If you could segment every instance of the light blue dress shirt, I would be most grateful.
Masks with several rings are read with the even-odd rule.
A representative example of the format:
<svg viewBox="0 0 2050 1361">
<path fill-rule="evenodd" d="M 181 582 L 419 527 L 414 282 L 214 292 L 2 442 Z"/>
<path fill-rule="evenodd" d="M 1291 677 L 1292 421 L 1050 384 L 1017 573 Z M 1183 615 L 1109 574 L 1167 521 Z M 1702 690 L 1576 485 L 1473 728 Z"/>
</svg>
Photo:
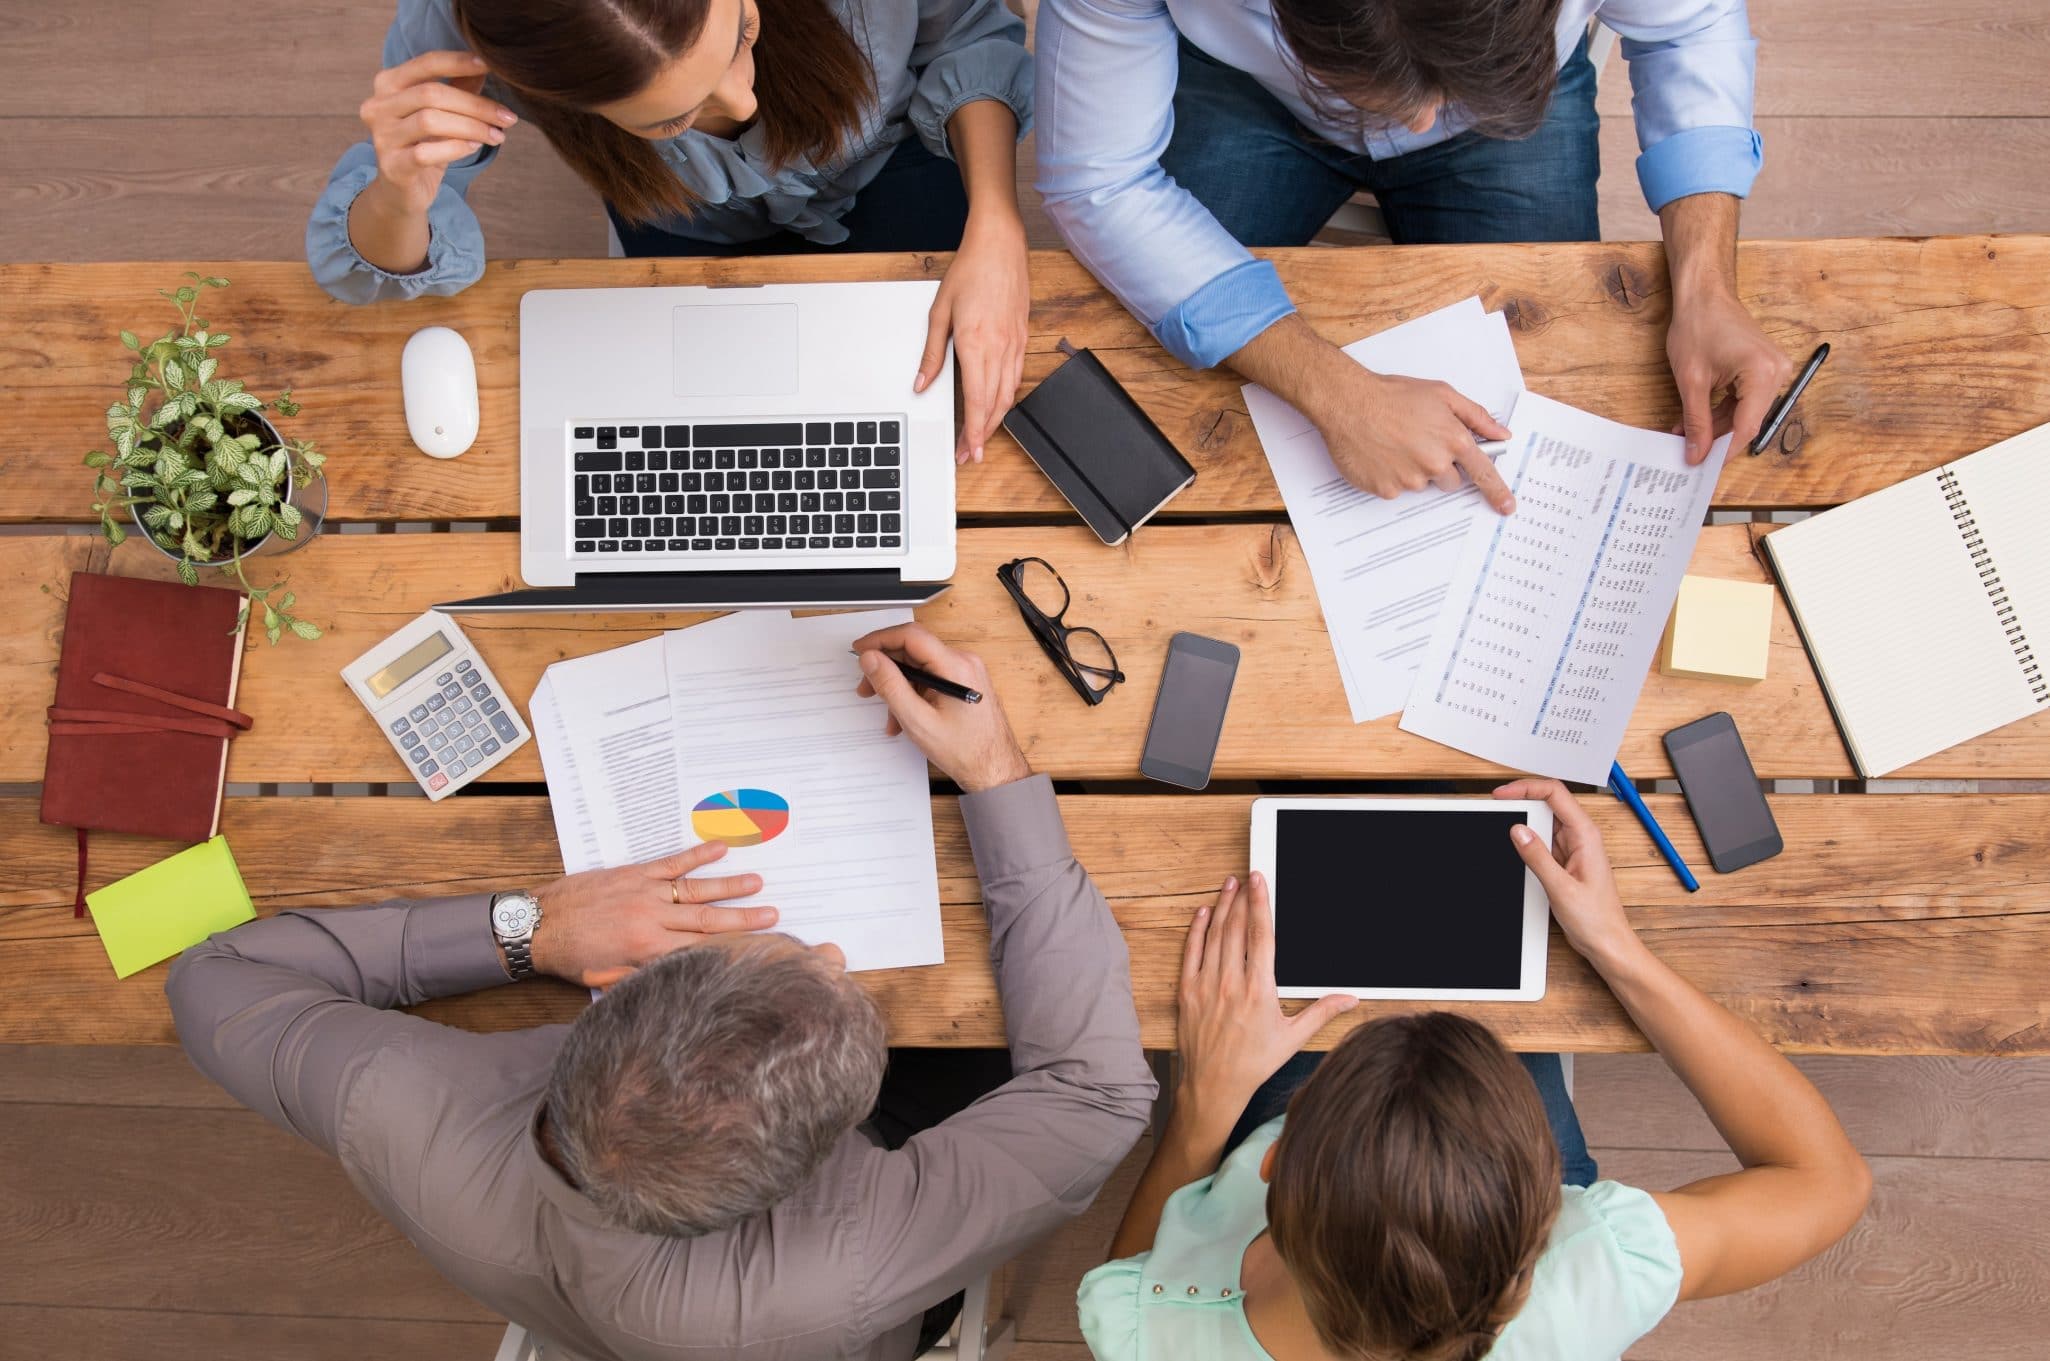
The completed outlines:
<svg viewBox="0 0 2050 1361">
<path fill-rule="evenodd" d="M 1421 135 L 1385 121 L 1357 127 L 1334 121 L 1305 100 L 1267 0 L 1042 0 L 1038 20 L 1038 188 L 1073 253 L 1179 358 L 1197 368 L 1217 364 L 1294 309 L 1271 265 L 1254 260 L 1197 200 L 1168 177 L 1158 162 L 1172 135 L 1178 34 L 1217 60 L 1252 75 L 1306 127 L 1338 146 L 1383 160 L 1441 142 L 1467 129 L 1459 109 L 1446 110 Z M 1755 49 L 1744 0 L 1564 0 L 1555 33 L 1560 64 L 1573 54 L 1594 17 L 1618 33 L 1629 68 L 1639 144 L 1638 178 L 1654 212 L 1678 197 L 1709 191 L 1746 195 L 1761 163 L 1761 146 L 1752 124 Z"/>
<path fill-rule="evenodd" d="M 732 140 L 692 130 L 652 145 L 700 202 L 693 216 L 654 224 L 677 234 L 722 244 L 758 240 L 784 229 L 826 245 L 847 239 L 841 219 L 899 144 L 914 134 L 936 155 L 951 156 L 945 126 L 962 104 L 997 99 L 1014 111 L 1022 136 L 1032 118 L 1032 59 L 1024 45 L 1025 25 L 998 0 L 828 0 L 829 6 L 870 58 L 878 96 L 839 154 L 822 166 L 803 158 L 776 169 L 766 162 L 759 123 Z M 485 260 L 484 234 L 464 198 L 469 184 L 501 150 L 488 145 L 472 158 L 450 166 L 429 212 L 430 242 L 426 265 L 414 274 L 394 275 L 365 261 L 348 238 L 347 219 L 352 202 L 376 176 L 375 150 L 367 140 L 350 148 L 338 162 L 309 219 L 305 247 L 315 278 L 331 296 L 354 303 L 461 291 L 482 276 Z M 401 0 L 382 52 L 387 69 L 429 51 L 467 49 L 446 0 Z M 487 80 L 485 94 L 519 112 L 520 99 L 494 80 Z"/>
<path fill-rule="evenodd" d="M 1097 1361 L 1272 1361 L 1246 1322 L 1240 1267 L 1246 1249 L 1267 1227 L 1265 1182 L 1258 1167 L 1285 1122 L 1278 1118 L 1257 1130 L 1229 1155 L 1216 1174 L 1177 1190 L 1168 1200 L 1151 1251 L 1096 1268 L 1085 1276 L 1077 1295 L 1081 1329 Z M 1562 1207 L 1534 1267 L 1529 1297 L 1486 1355 L 1486 1361 L 1612 1361 L 1657 1324 L 1675 1305 L 1683 1277 L 1676 1239 L 1652 1195 L 1608 1180 L 1586 1187 L 1562 1186 Z"/>
</svg>

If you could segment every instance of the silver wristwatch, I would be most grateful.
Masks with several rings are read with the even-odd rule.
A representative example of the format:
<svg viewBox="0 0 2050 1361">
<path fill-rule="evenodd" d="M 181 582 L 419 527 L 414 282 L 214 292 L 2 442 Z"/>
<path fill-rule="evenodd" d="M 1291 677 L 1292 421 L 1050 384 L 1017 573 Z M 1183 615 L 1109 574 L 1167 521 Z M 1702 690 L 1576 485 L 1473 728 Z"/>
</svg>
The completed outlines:
<svg viewBox="0 0 2050 1361">
<path fill-rule="evenodd" d="M 531 894 L 523 892 L 504 892 L 493 895 L 490 904 L 490 922 L 493 933 L 502 952 L 508 976 L 515 982 L 532 976 L 531 944 L 532 936 L 542 917 L 542 906 Z"/>
</svg>

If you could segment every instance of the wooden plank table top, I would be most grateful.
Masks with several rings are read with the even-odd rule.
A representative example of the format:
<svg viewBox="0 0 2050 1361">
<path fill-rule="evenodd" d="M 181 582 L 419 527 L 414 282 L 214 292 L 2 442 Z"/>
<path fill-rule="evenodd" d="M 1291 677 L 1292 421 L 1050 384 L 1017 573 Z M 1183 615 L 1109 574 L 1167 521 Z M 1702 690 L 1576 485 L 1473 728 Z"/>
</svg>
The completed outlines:
<svg viewBox="0 0 2050 1361">
<path fill-rule="evenodd" d="M 517 516 L 518 297 L 530 288 L 939 277 L 943 254 L 722 260 L 499 261 L 461 295 L 358 308 L 328 300 L 299 263 L 225 262 L 203 266 L 234 281 L 201 314 L 235 336 L 222 368 L 264 396 L 289 382 L 306 410 L 286 427 L 331 453 L 332 513 L 342 520 L 501 520 Z M 1742 293 L 1763 327 L 1797 359 L 1827 339 L 1833 355 L 1773 454 L 1731 460 L 1715 496 L 1718 507 L 1815 507 L 1851 499 L 2050 419 L 2050 236 L 1745 243 L 1740 252 Z M 1663 350 L 1668 297 L 1661 249 L 1655 242 L 1268 251 L 1308 320 L 1341 344 L 1473 294 L 1508 314 L 1529 387 L 1617 420 L 1664 429 L 1678 414 Z M 0 428 L 0 523 L 89 521 L 90 479 L 77 460 L 103 437 L 103 413 L 127 368 L 119 330 L 154 336 L 174 315 L 153 290 L 178 281 L 180 265 L 0 265 L 0 405 L 34 416 Z M 1058 365 L 1061 338 L 1094 348 L 1200 472 L 1170 510 L 1175 518 L 1281 510 L 1234 376 L 1191 372 L 1160 350 L 1137 322 L 1064 252 L 1037 252 L 1033 260 L 1035 298 L 1026 374 L 1030 385 Z M 476 354 L 483 428 L 473 450 L 449 463 L 419 455 L 405 433 L 397 376 L 404 339 L 430 323 L 463 332 Z M 1068 511 L 1008 436 L 998 435 L 983 466 L 963 470 L 957 502 L 965 518 Z"/>
<path fill-rule="evenodd" d="M 959 563 L 952 589 L 921 614 L 942 635 L 984 653 L 1026 750 L 1041 770 L 1087 786 L 1063 796 L 1079 854 L 1101 881 L 1131 945 L 1146 1043 L 1172 1045 L 1174 965 L 1189 915 L 1245 857 L 1247 785 L 1193 797 L 1137 792 L 1137 762 L 1168 637 L 1183 628 L 1236 642 L 1245 656 L 1216 766 L 1219 781 L 1488 781 L 1500 769 L 1400 732 L 1393 718 L 1352 725 L 1313 587 L 1231 378 L 1175 363 L 1064 254 L 1036 256 L 1031 381 L 1051 370 L 1059 338 L 1094 347 L 1201 471 L 1170 517 L 1111 550 L 1088 534 L 1007 439 L 959 480 Z M 231 749 L 230 780 L 257 784 L 403 781 L 406 773 L 337 677 L 341 666 L 433 603 L 517 586 L 517 298 L 537 286 L 934 277 L 944 256 L 741 261 L 502 261 L 458 298 L 357 309 L 328 302 L 295 264 L 206 265 L 236 281 L 208 318 L 237 336 L 223 369 L 265 394 L 289 381 L 307 408 L 290 430 L 328 448 L 338 521 L 488 521 L 483 533 L 332 533 L 251 570 L 257 582 L 283 572 L 324 641 L 249 648 L 240 700 L 257 722 Z M 1659 953 L 1789 1049 L 1994 1054 L 2050 1052 L 2048 795 L 1822 795 L 1776 798 L 1787 853 L 1686 896 L 1615 801 L 1592 794 L 1635 919 Z M 1742 285 L 1755 314 L 1793 354 L 1829 338 L 1836 351 L 1780 450 L 1727 467 L 1716 500 L 1727 508 L 1807 508 L 1858 496 L 2050 418 L 2050 236 L 1744 244 Z M 0 785 L 37 782 L 70 574 L 82 570 L 170 577 L 170 564 L 138 543 L 113 552 L 79 525 L 90 482 L 80 463 L 124 362 L 115 333 L 160 325 L 154 291 L 178 265 L 0 266 L 0 390 L 33 416 L 0 430 L 0 520 L 48 530 L 0 538 Z M 1474 293 L 1507 313 L 1531 387 L 1621 420 L 1662 426 L 1676 410 L 1663 355 L 1666 285 L 1656 245 L 1593 245 L 1283 251 L 1272 254 L 1312 324 L 1343 342 Z M 532 746 L 457 799 L 231 797 L 225 824 L 261 911 L 531 883 L 560 869 Z M 0 935 L 29 963 L 0 997 L 0 1042 L 168 1042 L 158 971 L 116 984 L 90 925 L 68 913 L 76 857 L 69 833 L 37 824 L 33 798 L 0 799 Z M 1669 774 L 1659 735 L 1717 708 L 1734 713 L 1762 777 L 1833 780 L 1853 773 L 1784 606 L 1776 610 L 1769 679 L 1748 687 L 1649 676 L 1620 757 L 1640 780 Z M 1002 1035 L 970 859 L 952 799 L 935 799 L 948 964 L 871 976 L 899 1043 L 994 1043 Z M 465 332 L 477 354 L 485 417 L 479 445 L 454 463 L 426 459 L 405 439 L 396 382 L 399 347 L 416 328 L 440 322 Z M 993 571 L 1026 554 L 1055 562 L 1075 596 L 1070 618 L 1105 632 L 1130 679 L 1097 709 L 1081 704 L 1038 652 Z M 521 707 L 546 666 L 696 621 L 681 614 L 471 616 L 463 624 Z M 1613 1000 L 1554 934 L 1547 999 L 1473 1010 L 1524 1048 L 1615 1049 L 1643 1043 Z M 2050 779 L 2050 716 L 1996 731 L 1901 772 L 1914 777 Z M 480 1029 L 568 1019 L 581 1003 L 574 989 L 538 984 L 437 1003 L 429 1013 Z M 1712 576 L 1764 581 L 1755 523 L 1707 528 L 1692 567 Z M 163 845 L 104 835 L 93 839 L 94 885 L 160 857 Z M 1704 860 L 1682 803 L 1654 800 L 1688 858 Z"/>
<path fill-rule="evenodd" d="M 1687 895 L 1618 802 L 1596 794 L 1583 800 L 1604 831 L 1635 926 L 1657 954 L 1790 1051 L 2014 1055 L 2050 1053 L 2050 849 L 2042 835 L 2050 796 L 1779 796 L 1772 803 L 1788 847 L 1781 857 L 1731 877 L 1704 872 L 1701 892 Z M 223 822 L 260 912 L 496 889 L 545 881 L 561 866 L 546 800 L 529 797 L 449 799 L 231 798 Z M 74 847 L 68 831 L 38 824 L 32 799 L 0 799 L 0 861 L 12 869 L 0 896 L 0 940 L 13 964 L 0 1012 L 0 1043 L 174 1043 L 161 986 L 167 964 L 118 983 L 89 922 L 71 918 Z M 1235 796 L 1065 796 L 1062 807 L 1077 854 L 1105 893 L 1128 941 L 1144 1044 L 1173 1048 L 1175 982 L 1187 922 L 1229 873 L 1244 873 L 1250 798 Z M 860 976 L 882 1003 L 896 1045 L 1001 1045 L 1003 1039 L 975 873 L 954 799 L 933 801 L 947 963 Z M 1463 1006 L 1519 1049 L 1638 1050 L 1645 1043 L 1610 994 L 1553 929 L 1546 996 L 1540 1003 Z M 585 1003 L 580 989 L 544 980 L 433 1003 L 425 1013 L 472 1029 L 503 1029 L 572 1019 Z M 110 838 L 94 841 L 94 886 L 157 859 L 165 844 Z M 1700 844 L 1677 796 L 1650 800 L 1685 856 L 1702 864 Z M 1353 1024 L 1402 1004 L 1368 1004 L 1324 1030 L 1317 1047 L 1333 1045 Z M 1961 981 L 1955 996 L 1931 984 L 1931 969 Z M 1429 911 L 1429 903 L 1375 903 L 1392 911 Z"/>
<path fill-rule="evenodd" d="M 1213 774 L 1218 778 L 1487 778 L 1502 768 L 1398 730 L 1396 717 L 1352 725 L 1323 620 L 1299 546 L 1286 524 L 1154 525 L 1113 550 L 1077 526 L 964 528 L 954 587 L 919 614 L 940 635 L 983 653 L 1027 755 L 1056 778 L 1134 779 L 1169 635 L 1184 628 L 1240 646 L 1242 663 Z M 253 645 L 245 659 L 241 696 L 256 724 L 230 746 L 231 781 L 386 781 L 406 778 L 400 762 L 338 675 L 338 668 L 436 602 L 503 589 L 517 576 L 517 535 L 492 533 L 324 536 L 298 553 L 262 561 L 262 571 L 287 573 L 303 614 L 329 631 L 318 644 Z M 1641 780 L 1668 773 L 1661 734 L 1718 708 L 1734 714 L 1762 778 L 1833 778 L 1854 774 L 1791 620 L 1778 602 L 1768 679 L 1748 686 L 1648 675 L 1620 759 Z M 171 575 L 170 563 L 137 542 L 110 553 L 95 537 L 39 535 L 0 539 L 0 579 L 14 583 L 11 612 L 0 621 L 0 782 L 40 779 L 45 743 L 44 715 L 60 649 L 63 598 L 73 569 Z M 703 616 L 625 614 L 468 615 L 461 623 L 520 708 L 552 662 L 625 644 Z M 999 564 L 1021 555 L 1041 555 L 1063 572 L 1074 598 L 1068 621 L 1099 627 L 1129 678 L 1096 708 L 1085 706 L 1043 657 L 994 574 Z M 1915 764 L 1908 775 L 2050 777 L 2050 713 L 2040 714 Z M 1750 544 L 1764 526 L 1738 524 L 1704 530 L 1694 569 L 1718 577 L 1765 580 Z M 539 756 L 531 744 L 485 774 L 493 782 L 541 780 Z"/>
</svg>

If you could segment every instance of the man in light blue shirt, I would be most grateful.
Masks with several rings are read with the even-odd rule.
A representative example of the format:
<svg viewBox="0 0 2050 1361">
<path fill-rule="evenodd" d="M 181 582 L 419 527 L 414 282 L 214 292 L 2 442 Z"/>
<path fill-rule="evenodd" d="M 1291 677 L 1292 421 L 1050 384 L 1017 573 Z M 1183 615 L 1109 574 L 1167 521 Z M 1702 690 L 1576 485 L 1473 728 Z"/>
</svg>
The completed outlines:
<svg viewBox="0 0 2050 1361">
<path fill-rule="evenodd" d="M 1304 244 L 1354 191 L 1372 190 L 1398 243 L 1597 239 L 1598 119 L 1585 39 L 1594 18 L 1620 33 L 1633 87 L 1641 188 L 1662 222 L 1674 294 L 1667 348 L 1680 394 L 1690 460 L 1704 459 L 1719 420 L 1748 443 L 1792 368 L 1735 295 L 1737 213 L 1762 160 L 1752 120 L 1754 50 L 1744 0 L 1042 0 L 1037 29 L 1039 189 L 1072 250 L 1176 356 L 1197 368 L 1225 364 L 1287 398 L 1317 424 L 1342 472 L 1377 496 L 1470 479 L 1506 514 L 1514 500 L 1474 441 L 1508 436 L 1492 416 L 1445 385 L 1370 373 L 1316 334 L 1296 312 L 1274 269 L 1245 248 Z"/>
</svg>

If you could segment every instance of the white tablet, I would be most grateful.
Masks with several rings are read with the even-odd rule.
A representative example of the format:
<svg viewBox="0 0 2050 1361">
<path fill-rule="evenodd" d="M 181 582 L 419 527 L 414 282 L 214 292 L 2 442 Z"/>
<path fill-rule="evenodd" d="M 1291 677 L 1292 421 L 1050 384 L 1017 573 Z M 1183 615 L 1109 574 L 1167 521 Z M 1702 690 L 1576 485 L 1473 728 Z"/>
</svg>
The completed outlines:
<svg viewBox="0 0 2050 1361">
<path fill-rule="evenodd" d="M 1541 801 L 1446 798 L 1262 798 L 1252 806 L 1250 865 L 1269 879 L 1275 921 L 1276 977 L 1281 997 L 1316 997 L 1340 991 L 1366 999 L 1535 1001 L 1545 992 L 1549 904 L 1541 886 L 1520 858 L 1509 836 L 1512 825 L 1526 823 L 1550 846 L 1553 829 L 1551 810 Z"/>
</svg>

